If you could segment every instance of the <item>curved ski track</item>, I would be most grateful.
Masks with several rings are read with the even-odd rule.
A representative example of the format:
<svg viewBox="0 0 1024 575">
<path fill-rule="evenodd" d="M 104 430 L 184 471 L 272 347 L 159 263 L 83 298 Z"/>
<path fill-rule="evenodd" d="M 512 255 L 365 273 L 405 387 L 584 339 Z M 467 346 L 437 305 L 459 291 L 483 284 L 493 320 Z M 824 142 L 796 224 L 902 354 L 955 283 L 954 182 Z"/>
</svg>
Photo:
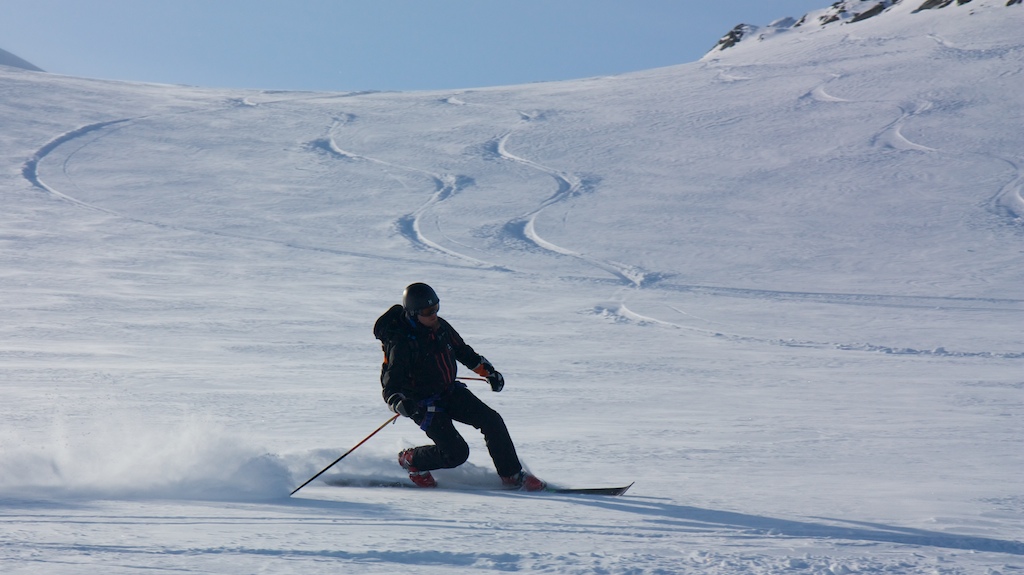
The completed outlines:
<svg viewBox="0 0 1024 575">
<path fill-rule="evenodd" d="M 636 267 L 609 261 L 600 260 L 576 251 L 559 246 L 542 238 L 536 231 L 536 220 L 544 210 L 554 205 L 582 195 L 587 191 L 584 181 L 580 178 L 511 153 L 508 149 L 508 141 L 514 132 L 509 131 L 496 138 L 488 148 L 501 159 L 519 164 L 549 175 L 556 182 L 556 191 L 535 209 L 509 222 L 504 226 L 504 230 L 522 230 L 516 235 L 541 249 L 560 255 L 572 257 L 612 274 L 628 287 L 642 287 L 647 279 L 661 276 L 657 274 L 651 275 Z"/>
<path fill-rule="evenodd" d="M 944 347 L 925 349 L 879 345 L 866 342 L 846 343 L 760 337 L 732 333 L 673 322 L 642 315 L 629 309 L 623 301 L 615 304 L 595 306 L 591 311 L 595 315 L 607 318 L 614 322 L 633 323 L 641 325 L 656 325 L 671 329 L 681 330 L 731 342 L 777 346 L 867 352 L 894 355 L 932 356 L 989 359 L 1024 359 L 1024 352 L 999 352 L 948 350 Z M 824 303 L 844 305 L 865 305 L 878 306 L 936 308 L 923 303 L 927 300 L 946 300 L 959 298 L 919 298 L 891 296 L 866 296 L 835 294 L 788 293 L 757 290 L 740 290 L 732 288 L 722 288 L 720 292 L 712 288 L 699 288 L 694 286 L 693 292 L 702 292 L 709 289 L 718 295 L 768 300 L 793 298 L 820 301 Z M 1014 313 L 1021 313 L 1024 300 L 970 300 L 963 297 L 965 301 L 988 302 L 1007 306 L 998 308 L 984 307 L 954 308 L 951 309 L 997 309 Z M 673 312 L 706 323 L 715 323 L 670 305 L 665 306 Z M 909 304 L 881 303 L 880 300 L 900 301 L 919 299 L 923 302 L 917 305 Z M 865 300 L 877 300 L 874 304 L 866 303 Z M 775 297 L 783 294 L 788 298 Z"/>
<path fill-rule="evenodd" d="M 338 146 L 333 136 L 333 132 L 340 124 L 335 121 L 326 138 L 313 142 L 312 145 L 325 150 L 337 157 L 349 160 L 373 163 L 391 169 L 408 172 L 424 176 L 433 182 L 434 192 L 426 202 L 413 212 L 399 218 L 395 223 L 396 230 L 416 247 L 423 250 L 436 252 L 465 262 L 475 267 L 503 271 L 510 271 L 509 269 L 447 248 L 429 239 L 422 231 L 424 215 L 443 202 L 453 197 L 473 183 L 473 179 L 467 176 L 436 173 L 422 169 L 398 164 L 346 151 Z"/>
<path fill-rule="evenodd" d="M 1024 299 L 975 298 L 930 296 L 896 296 L 877 294 L 858 294 L 795 292 L 695 285 L 673 285 L 667 282 L 659 282 L 657 288 L 662 290 L 708 294 L 718 296 L 778 301 L 810 301 L 838 305 L 958 310 L 963 311 L 994 310 L 1017 314 L 1024 312 Z M 681 329 L 731 341 L 795 347 L 806 347 L 903 355 L 1016 359 L 1024 359 L 1024 352 L 995 352 L 951 351 L 941 347 L 931 349 L 899 348 L 868 343 L 836 343 L 755 337 L 698 328 L 642 315 L 630 310 L 621 299 L 615 304 L 594 306 L 592 313 L 618 322 L 657 325 L 673 329 Z M 582 259 L 618 276 L 638 289 L 644 287 L 644 274 L 635 276 L 629 273 L 633 268 L 615 266 L 606 262 L 600 262 L 543 241 L 533 230 L 532 225 L 540 211 L 556 201 L 566 200 L 572 187 L 572 181 L 559 172 L 508 153 L 504 147 L 510 133 L 499 139 L 498 153 L 505 159 L 518 162 L 548 173 L 559 182 L 559 192 L 527 217 L 527 237 L 543 248 Z M 899 117 L 883 127 L 869 140 L 872 146 L 908 151 L 933 153 L 941 150 L 914 142 L 903 134 L 903 127 L 915 117 L 933 108 L 932 101 L 898 104 Z M 1004 207 L 1019 221 L 1024 219 L 1024 173 L 1016 162 L 998 157 L 1014 169 L 1016 177 L 1002 188 L 992 200 L 992 205 Z M 841 73 L 834 75 L 798 98 L 830 104 L 857 103 L 851 100 L 832 95 L 826 89 L 827 84 L 842 77 Z M 718 70 L 718 80 L 728 82 L 743 81 L 751 78 L 728 75 L 728 70 Z M 697 317 L 671 306 L 666 307 L 684 316 Z"/>
<path fill-rule="evenodd" d="M 57 136 L 43 146 L 30 158 L 23 164 L 22 173 L 23 177 L 33 185 L 59 198 L 77 205 L 102 212 L 120 216 L 120 214 L 81 201 L 60 192 L 43 182 L 38 173 L 38 168 L 41 161 L 52 152 L 62 145 L 89 134 L 100 131 L 107 127 L 132 122 L 131 118 L 122 119 L 102 122 L 85 125 Z M 62 167 L 66 175 L 68 159 L 76 152 L 71 152 L 65 160 Z M 80 149 L 89 143 L 85 143 Z"/>
<path fill-rule="evenodd" d="M 915 104 L 899 104 L 900 117 L 886 126 L 872 138 L 871 143 L 874 146 L 899 150 L 909 150 L 925 152 L 936 152 L 940 150 L 912 142 L 902 132 L 903 126 L 912 118 L 929 110 L 932 106 L 932 102 L 922 102 Z"/>
<path fill-rule="evenodd" d="M 829 103 L 848 103 L 853 101 L 847 99 L 835 96 L 829 93 L 826 89 L 827 84 L 835 80 L 842 78 L 842 74 L 832 74 L 832 78 L 818 85 L 799 98 L 806 101 L 808 99 L 820 102 Z"/>
<path fill-rule="evenodd" d="M 394 258 L 371 253 L 358 252 L 304 244 L 264 237 L 226 232 L 197 227 L 169 224 L 158 221 L 139 218 L 83 201 L 46 183 L 39 174 L 39 165 L 60 147 L 89 135 L 97 135 L 97 138 L 107 136 L 114 131 L 102 132 L 113 126 L 121 129 L 148 117 L 126 118 L 89 124 L 58 135 L 36 151 L 24 164 L 22 170 L 23 177 L 35 187 L 59 199 L 86 209 L 107 214 L 121 219 L 162 229 L 178 230 L 225 238 L 274 244 L 292 249 L 363 258 L 392 260 L 402 262 L 411 261 L 407 258 Z M 64 156 L 61 169 L 67 179 L 77 186 L 68 170 L 68 165 L 76 153 L 92 143 L 90 140 Z M 253 107 L 274 102 L 256 103 L 246 98 L 231 100 L 227 102 L 233 107 L 247 106 Z M 185 113 L 198 114 L 214 111 L 213 109 L 202 109 Z M 311 144 L 319 147 L 324 141 L 318 140 Z M 338 149 L 337 154 L 345 154 Z M 315 97 L 309 99 L 318 99 L 323 97 Z M 336 123 L 344 120 L 336 119 Z"/>
<path fill-rule="evenodd" d="M 646 280 L 660 275 L 647 273 L 632 266 L 595 259 L 545 240 L 536 232 L 535 223 L 539 214 L 548 207 L 585 193 L 586 185 L 583 179 L 508 152 L 507 143 L 515 130 L 509 130 L 484 146 L 487 153 L 501 160 L 513 162 L 544 173 L 555 180 L 557 190 L 535 209 L 506 223 L 502 228 L 507 231 L 513 230 L 516 237 L 545 251 L 578 259 L 611 274 L 628 287 L 641 287 Z M 425 218 L 429 212 L 465 189 L 474 180 L 467 176 L 441 174 L 410 166 L 405 166 L 341 149 L 332 135 L 341 124 L 336 122 L 330 129 L 327 137 L 312 142 L 311 146 L 325 151 L 333 156 L 344 159 L 375 163 L 389 169 L 395 169 L 425 176 L 434 183 L 434 194 L 415 211 L 398 219 L 395 224 L 399 232 L 418 248 L 443 254 L 479 267 L 503 271 L 513 271 L 506 267 L 488 262 L 445 247 L 427 237 L 423 230 Z M 442 101 L 450 105 L 463 106 L 471 105 L 453 96 Z M 520 122 L 529 122 L 535 119 L 534 115 L 519 111 Z M 438 225 L 437 230 L 443 234 Z"/>
<path fill-rule="evenodd" d="M 1009 215 L 1018 223 L 1024 222 L 1024 172 L 1018 162 L 1008 159 L 1000 159 L 1011 167 L 1015 175 L 1009 182 L 998 191 L 991 201 L 992 211 L 1000 215 Z"/>
<path fill-rule="evenodd" d="M 555 181 L 556 190 L 536 208 L 508 222 L 503 229 L 544 251 L 582 261 L 615 277 L 621 288 L 642 289 L 656 283 L 663 290 L 766 300 L 811 301 L 829 304 L 960 310 L 1001 310 L 1011 313 L 1021 313 L 1024 299 L 963 298 L 800 292 L 793 292 L 694 285 L 672 285 L 663 281 L 667 276 L 642 270 L 630 265 L 597 259 L 546 240 L 536 232 L 536 220 L 545 209 L 584 194 L 587 190 L 583 179 L 510 152 L 507 145 L 515 129 L 501 134 L 484 147 L 487 153 L 498 159 L 519 164 L 547 175 Z M 388 169 L 404 171 L 427 177 L 435 185 L 432 196 L 415 211 L 398 219 L 395 224 L 399 232 L 418 248 L 451 257 L 471 266 L 500 271 L 512 270 L 447 248 L 428 238 L 423 231 L 424 218 L 432 209 L 466 189 L 473 181 L 471 177 L 437 173 L 348 152 L 337 145 L 332 132 L 355 118 L 347 115 L 335 119 L 326 136 L 308 143 L 310 147 L 342 159 L 375 163 Z M 33 154 L 23 165 L 22 174 L 32 185 L 60 199 L 84 208 L 159 228 L 181 230 L 227 238 L 278 244 L 291 248 L 340 255 L 381 259 L 381 255 L 347 251 L 187 226 L 174 225 L 133 217 L 80 200 L 46 183 L 39 174 L 39 165 L 60 147 L 90 135 L 101 138 L 144 118 L 124 118 L 85 125 L 56 136 Z M 644 316 L 631 311 L 620 297 L 618 303 L 593 308 L 592 313 L 617 321 L 656 325 L 685 330 L 732 341 L 796 347 L 809 347 L 892 354 L 1017 359 L 1024 358 L 1024 353 L 1008 353 L 949 351 L 942 347 L 929 350 L 883 346 L 866 343 L 836 343 L 763 338 L 724 333 Z M 900 105 L 901 116 L 887 125 L 873 137 L 872 144 L 903 150 L 934 152 L 939 150 L 911 142 L 900 131 L 905 122 L 930 108 L 930 102 L 915 105 Z M 1000 157 L 1017 175 L 992 198 L 991 203 L 1009 210 L 1018 220 L 1024 217 L 1024 173 L 1016 162 Z M 848 101 L 829 95 L 821 85 L 801 97 L 839 104 Z M 70 182 L 75 183 L 67 169 L 72 156 L 92 142 L 85 142 L 63 159 L 62 170 Z M 235 106 L 261 105 L 247 100 L 229 102 Z M 453 105 L 468 105 L 461 100 L 450 98 L 446 101 Z M 521 122 L 532 121 L 532 115 L 520 113 Z M 667 306 L 677 314 L 691 315 L 671 306 Z M 210 112 L 206 109 L 188 113 Z M 392 258 L 403 262 L 408 258 Z"/>
</svg>

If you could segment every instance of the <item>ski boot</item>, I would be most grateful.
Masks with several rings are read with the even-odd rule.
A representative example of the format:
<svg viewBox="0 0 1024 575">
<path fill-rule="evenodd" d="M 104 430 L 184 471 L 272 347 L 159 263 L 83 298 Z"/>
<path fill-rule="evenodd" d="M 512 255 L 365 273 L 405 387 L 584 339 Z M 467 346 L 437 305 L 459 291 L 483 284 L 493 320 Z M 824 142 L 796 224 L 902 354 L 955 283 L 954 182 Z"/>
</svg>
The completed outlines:
<svg viewBox="0 0 1024 575">
<path fill-rule="evenodd" d="M 543 491 L 546 487 L 546 483 L 535 476 L 525 471 L 521 471 L 516 474 L 508 477 L 501 478 L 503 486 L 507 489 L 514 489 L 533 492 L 538 491 Z"/>
<path fill-rule="evenodd" d="M 418 487 L 432 488 L 437 486 L 436 481 L 429 471 L 421 471 L 412 465 L 412 459 L 415 449 L 411 448 L 400 452 L 398 456 L 398 464 L 409 473 L 410 480 Z"/>
</svg>

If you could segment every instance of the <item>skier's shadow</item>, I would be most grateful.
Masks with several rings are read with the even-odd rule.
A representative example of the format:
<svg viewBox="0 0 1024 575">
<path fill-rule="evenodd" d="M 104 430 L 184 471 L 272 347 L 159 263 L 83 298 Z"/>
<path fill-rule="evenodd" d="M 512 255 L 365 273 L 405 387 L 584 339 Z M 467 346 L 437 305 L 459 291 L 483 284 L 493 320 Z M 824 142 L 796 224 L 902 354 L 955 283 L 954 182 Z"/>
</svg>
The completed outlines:
<svg viewBox="0 0 1024 575">
<path fill-rule="evenodd" d="M 628 497 L 611 499 L 591 496 L 568 496 L 564 499 L 583 505 L 589 505 L 619 512 L 626 512 L 650 517 L 651 521 L 670 527 L 689 531 L 702 530 L 727 532 L 733 531 L 747 536 L 758 533 L 768 536 L 865 541 L 966 550 L 978 552 L 993 552 L 1024 555 L 1024 542 L 944 533 L 861 521 L 827 518 L 812 518 L 822 522 L 792 520 L 671 504 L 657 498 Z"/>
</svg>

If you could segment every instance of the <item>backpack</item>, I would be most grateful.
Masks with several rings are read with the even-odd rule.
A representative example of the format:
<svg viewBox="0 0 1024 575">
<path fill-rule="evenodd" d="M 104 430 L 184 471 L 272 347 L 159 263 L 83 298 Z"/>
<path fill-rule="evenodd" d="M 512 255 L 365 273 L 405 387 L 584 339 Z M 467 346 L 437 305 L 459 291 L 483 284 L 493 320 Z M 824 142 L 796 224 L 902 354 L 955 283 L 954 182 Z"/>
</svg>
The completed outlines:
<svg viewBox="0 0 1024 575">
<path fill-rule="evenodd" d="M 373 333 L 376 339 L 380 340 L 384 345 L 392 340 L 401 332 L 405 318 L 405 313 L 402 305 L 395 304 L 377 319 L 373 328 Z"/>
<path fill-rule="evenodd" d="M 383 355 L 382 376 L 387 367 L 391 349 L 401 338 L 416 341 L 410 330 L 403 305 L 395 304 L 376 320 L 373 330 L 373 334 L 381 343 Z"/>
</svg>

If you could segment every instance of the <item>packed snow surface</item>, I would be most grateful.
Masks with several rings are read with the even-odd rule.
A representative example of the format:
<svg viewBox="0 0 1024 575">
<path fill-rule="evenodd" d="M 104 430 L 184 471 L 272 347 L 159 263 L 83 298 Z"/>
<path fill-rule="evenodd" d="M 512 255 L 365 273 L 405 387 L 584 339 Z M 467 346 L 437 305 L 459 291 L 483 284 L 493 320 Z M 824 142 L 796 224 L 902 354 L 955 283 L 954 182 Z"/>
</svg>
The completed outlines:
<svg viewBox="0 0 1024 575">
<path fill-rule="evenodd" d="M 978 1 L 915 14 L 905 1 L 869 21 L 777 35 L 683 65 L 622 76 L 499 88 L 417 93 L 312 93 L 224 90 L 98 81 L 0 67 L 0 196 L 0 563 L 3 573 L 456 573 L 663 574 L 686 573 L 1024 573 L 1024 152 L 1024 6 Z M 415 280 L 438 290 L 442 315 L 507 377 L 502 394 L 471 382 L 478 395 L 503 414 L 526 467 L 557 486 L 636 485 L 621 498 L 501 492 L 479 433 L 462 427 L 474 453 L 464 467 L 435 474 L 442 487 L 433 491 L 366 486 L 405 480 L 395 454 L 426 439 L 408 419 L 389 426 L 292 498 L 289 492 L 358 442 L 391 416 L 379 395 L 380 348 L 370 332 L 374 321 Z"/>
</svg>

